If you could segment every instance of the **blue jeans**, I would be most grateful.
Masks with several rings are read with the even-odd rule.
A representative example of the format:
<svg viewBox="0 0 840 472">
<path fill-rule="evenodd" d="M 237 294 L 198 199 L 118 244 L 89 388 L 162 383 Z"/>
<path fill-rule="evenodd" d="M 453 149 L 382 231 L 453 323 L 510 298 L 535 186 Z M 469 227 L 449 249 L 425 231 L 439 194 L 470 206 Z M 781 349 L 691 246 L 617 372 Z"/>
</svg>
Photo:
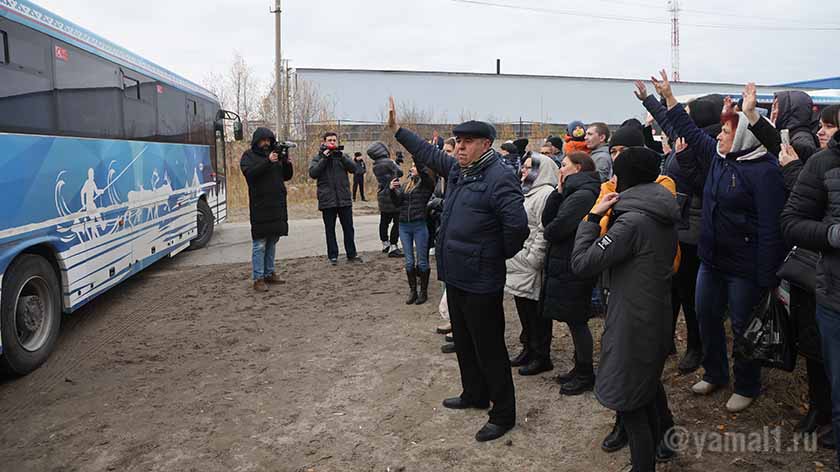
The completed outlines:
<svg viewBox="0 0 840 472">
<path fill-rule="evenodd" d="M 254 240 L 252 242 L 252 268 L 253 280 L 258 280 L 270 276 L 276 272 L 274 266 L 276 245 L 280 238 L 275 236 L 267 238 Z"/>
<path fill-rule="evenodd" d="M 831 387 L 832 421 L 833 433 L 836 439 L 840 439 L 840 313 L 818 304 L 816 310 L 816 318 L 820 333 L 825 370 Z M 838 449 L 838 463 L 840 463 L 840 449 Z"/>
<path fill-rule="evenodd" d="M 411 222 L 401 222 L 399 225 L 399 236 L 403 247 L 406 270 L 413 270 L 416 266 L 421 271 L 425 272 L 429 270 L 429 236 L 428 229 L 425 219 Z M 414 250 L 416 249 L 416 264 Z"/>
<path fill-rule="evenodd" d="M 703 378 L 708 383 L 725 386 L 729 384 L 729 369 L 727 343 L 724 322 L 727 305 L 729 307 L 733 336 L 737 337 L 743 333 L 751 319 L 754 307 L 762 301 L 762 295 L 767 292 L 748 279 L 732 275 L 712 268 L 702 262 L 698 273 L 696 291 L 696 309 L 704 352 L 703 365 L 705 372 Z M 753 399 L 759 395 L 761 387 L 761 368 L 759 362 L 736 358 L 734 361 L 735 393 Z"/>
</svg>

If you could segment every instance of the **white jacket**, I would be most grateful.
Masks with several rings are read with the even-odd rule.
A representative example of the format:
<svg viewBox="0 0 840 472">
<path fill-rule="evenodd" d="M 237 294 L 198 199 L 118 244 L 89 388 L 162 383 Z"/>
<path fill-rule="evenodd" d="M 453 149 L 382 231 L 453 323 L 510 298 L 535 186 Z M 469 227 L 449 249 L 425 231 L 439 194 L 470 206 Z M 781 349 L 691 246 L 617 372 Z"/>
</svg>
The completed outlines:
<svg viewBox="0 0 840 472">
<path fill-rule="evenodd" d="M 549 158 L 540 154 L 532 153 L 531 157 L 533 166 L 538 166 L 538 174 L 532 186 L 525 194 L 524 205 L 528 218 L 530 234 L 522 250 L 506 262 L 507 272 L 505 291 L 515 296 L 539 301 L 543 278 L 543 269 L 546 257 L 547 243 L 543 237 L 542 215 L 547 199 L 552 192 L 556 191 L 558 166 Z"/>
</svg>

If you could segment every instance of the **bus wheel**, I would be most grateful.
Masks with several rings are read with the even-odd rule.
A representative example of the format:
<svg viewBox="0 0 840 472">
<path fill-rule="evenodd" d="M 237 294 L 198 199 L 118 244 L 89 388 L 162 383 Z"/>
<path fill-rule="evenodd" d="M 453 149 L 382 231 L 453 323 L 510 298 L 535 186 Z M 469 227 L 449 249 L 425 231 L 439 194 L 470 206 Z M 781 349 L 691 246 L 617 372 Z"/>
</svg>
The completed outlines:
<svg viewBox="0 0 840 472">
<path fill-rule="evenodd" d="M 198 201 L 197 229 L 198 231 L 196 238 L 191 241 L 189 248 L 192 249 L 200 249 L 206 246 L 210 241 L 213 235 L 215 218 L 209 205 L 205 200 L 202 199 Z"/>
<path fill-rule="evenodd" d="M 0 368 L 6 373 L 16 375 L 24 375 L 34 370 L 47 359 L 55 344 L 59 333 L 61 318 L 60 284 L 51 264 L 41 256 L 25 254 L 15 260 L 4 275 L 0 308 L 0 330 L 3 352 L 0 358 Z"/>
</svg>

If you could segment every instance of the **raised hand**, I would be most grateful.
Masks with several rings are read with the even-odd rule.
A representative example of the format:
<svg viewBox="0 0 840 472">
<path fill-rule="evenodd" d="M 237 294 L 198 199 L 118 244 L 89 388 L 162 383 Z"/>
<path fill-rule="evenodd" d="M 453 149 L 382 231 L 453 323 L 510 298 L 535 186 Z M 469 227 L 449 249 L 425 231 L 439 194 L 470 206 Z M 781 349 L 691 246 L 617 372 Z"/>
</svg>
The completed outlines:
<svg viewBox="0 0 840 472">
<path fill-rule="evenodd" d="M 641 101 L 644 101 L 649 95 L 646 88 L 645 84 L 641 81 L 637 80 L 635 83 L 636 91 L 634 91 L 635 96 Z"/>
<path fill-rule="evenodd" d="M 782 144 L 781 149 L 779 156 L 780 160 L 780 165 L 783 167 L 799 159 L 798 155 L 794 148 L 789 144 Z"/>
<path fill-rule="evenodd" d="M 675 141 L 675 143 L 674 148 L 676 153 L 679 153 L 685 150 L 688 146 L 684 138 L 680 137 Z"/>
<path fill-rule="evenodd" d="M 396 111 L 395 102 L 393 97 L 389 97 L 389 109 L 387 127 L 390 130 L 396 132 L 399 128 L 397 121 L 397 116 Z"/>
<path fill-rule="evenodd" d="M 670 82 L 667 75 L 667 73 L 664 69 L 660 71 L 660 78 L 658 79 L 652 76 L 651 79 L 658 94 L 664 98 L 665 98 L 669 109 L 677 105 L 678 103 L 673 93 Z"/>
<path fill-rule="evenodd" d="M 619 198 L 619 193 L 613 192 L 604 196 L 602 200 L 592 209 L 591 213 L 603 216 L 610 209 L 618 202 Z"/>
<path fill-rule="evenodd" d="M 756 88 L 755 83 L 751 82 L 745 86 L 743 94 L 743 111 L 749 120 L 751 124 L 755 124 L 760 120 L 760 116 L 756 109 L 757 105 Z"/>
<path fill-rule="evenodd" d="M 730 96 L 728 96 L 724 98 L 724 104 L 723 108 L 722 113 L 726 114 L 729 113 L 734 113 L 734 104 L 735 104 L 733 100 Z"/>
</svg>

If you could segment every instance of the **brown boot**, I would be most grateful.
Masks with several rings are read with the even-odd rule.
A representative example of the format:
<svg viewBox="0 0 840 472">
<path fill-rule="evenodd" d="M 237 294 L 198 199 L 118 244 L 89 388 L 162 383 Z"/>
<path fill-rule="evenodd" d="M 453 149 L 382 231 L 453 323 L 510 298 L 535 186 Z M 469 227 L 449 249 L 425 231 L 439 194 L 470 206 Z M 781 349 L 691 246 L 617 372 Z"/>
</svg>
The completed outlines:
<svg viewBox="0 0 840 472">
<path fill-rule="evenodd" d="M 276 274 L 272 274 L 264 278 L 265 283 L 269 285 L 281 285 L 286 283 L 286 281 L 282 279 L 280 279 Z"/>
<path fill-rule="evenodd" d="M 253 285 L 253 289 L 258 292 L 266 292 L 269 290 L 264 279 L 259 279 L 254 281 Z"/>
</svg>

